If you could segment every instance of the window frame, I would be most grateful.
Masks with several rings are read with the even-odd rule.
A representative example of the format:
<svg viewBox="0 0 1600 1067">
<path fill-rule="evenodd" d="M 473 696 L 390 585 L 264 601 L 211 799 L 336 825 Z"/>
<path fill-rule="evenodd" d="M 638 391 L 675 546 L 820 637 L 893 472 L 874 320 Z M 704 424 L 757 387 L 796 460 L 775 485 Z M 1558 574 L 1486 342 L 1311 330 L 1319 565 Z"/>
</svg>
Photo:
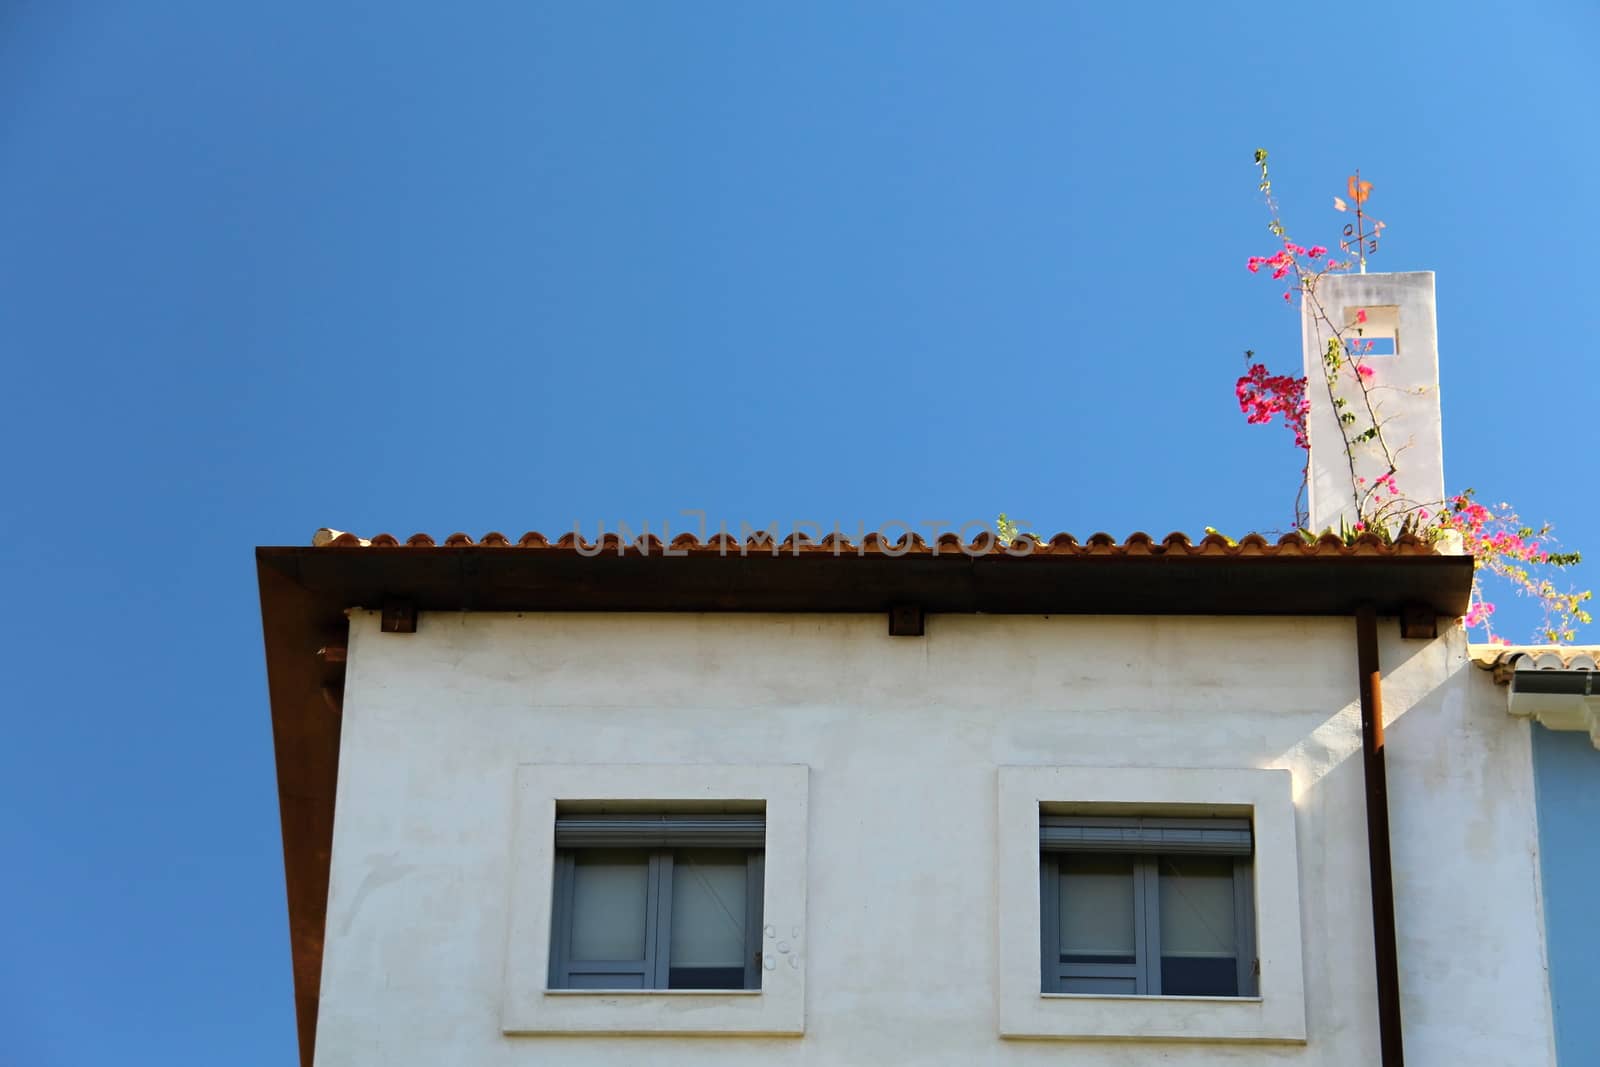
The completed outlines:
<svg viewBox="0 0 1600 1067">
<path fill-rule="evenodd" d="M 577 960 L 570 955 L 575 886 L 574 869 L 578 852 L 633 851 L 637 846 L 610 844 L 563 848 L 558 844 L 555 856 L 548 989 L 647 992 L 675 991 L 670 983 L 674 853 L 681 849 L 665 846 L 647 849 L 645 948 L 642 960 Z M 742 987 L 695 988 L 699 992 L 759 991 L 761 987 L 762 897 L 764 886 L 764 847 L 725 846 L 711 839 L 695 848 L 742 852 L 745 865 L 745 902 Z M 626 975 L 640 978 L 640 987 L 572 985 L 573 977 L 578 976 Z"/>
<path fill-rule="evenodd" d="M 997 1032 L 1004 1038 L 1096 1041 L 1127 1040 L 1304 1044 L 1307 1038 L 1294 783 L 1287 769 L 1008 765 L 998 768 L 996 808 L 998 969 Z M 1041 818 L 1047 816 L 1248 818 L 1255 838 L 1252 871 L 1259 973 L 1257 995 L 1213 997 L 1095 993 L 1050 993 L 1042 990 Z"/>
<path fill-rule="evenodd" d="M 526 763 L 515 765 L 510 798 L 513 808 L 506 858 L 505 933 L 500 1026 L 505 1035 L 578 1034 L 787 1037 L 804 1035 L 808 936 L 806 907 L 809 770 L 805 764 L 572 764 Z M 596 990 L 551 988 L 549 981 L 558 809 L 563 813 L 596 811 L 742 813 L 765 809 L 760 989 Z"/>
<path fill-rule="evenodd" d="M 1197 853 L 1150 852 L 1106 852 L 1075 850 L 1040 851 L 1041 942 L 1040 947 L 1041 991 L 1048 994 L 1102 993 L 1108 995 L 1162 996 L 1160 909 L 1160 862 L 1175 856 Z M 1136 922 L 1134 963 L 1063 962 L 1060 958 L 1060 860 L 1063 855 L 1099 857 L 1132 857 L 1133 914 Z M 1258 995 L 1254 894 L 1253 856 L 1231 856 L 1236 994 L 1205 994 L 1209 996 L 1250 998 Z M 1092 981 L 1098 979 L 1134 980 L 1133 994 L 1104 990 L 1066 989 L 1068 981 Z M 1200 825 L 1221 820 L 1180 820 Z M 1131 825 L 1139 820 L 1127 819 L 1122 822 Z"/>
</svg>

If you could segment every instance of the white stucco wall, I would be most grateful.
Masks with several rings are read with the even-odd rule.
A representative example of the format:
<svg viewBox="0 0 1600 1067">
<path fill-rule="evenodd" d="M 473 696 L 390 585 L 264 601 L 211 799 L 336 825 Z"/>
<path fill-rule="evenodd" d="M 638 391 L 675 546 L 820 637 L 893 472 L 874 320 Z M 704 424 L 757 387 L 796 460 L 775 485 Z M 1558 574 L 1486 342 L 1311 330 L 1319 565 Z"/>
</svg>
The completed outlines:
<svg viewBox="0 0 1600 1067">
<path fill-rule="evenodd" d="M 1371 1064 L 1378 1061 L 1352 621 L 931 616 L 925 639 L 887 638 L 882 616 L 423 615 L 417 635 L 381 635 L 375 614 L 353 614 L 317 1053 L 318 1065 L 750 1064 L 1221 1063 Z M 1307 1041 L 1304 1045 L 1069 1042 L 1000 1038 L 997 1007 L 997 775 L 1001 765 L 1285 768 L 1293 776 Z M 501 1027 L 508 924 L 518 764 L 805 764 L 809 779 L 805 1033 L 798 1037 L 505 1036 Z M 1505 715 L 1503 696 L 1468 662 L 1459 632 L 1432 642 L 1404 642 L 1381 623 L 1407 1055 L 1412 1064 L 1553 1064 L 1538 896 L 1528 725 Z"/>
</svg>

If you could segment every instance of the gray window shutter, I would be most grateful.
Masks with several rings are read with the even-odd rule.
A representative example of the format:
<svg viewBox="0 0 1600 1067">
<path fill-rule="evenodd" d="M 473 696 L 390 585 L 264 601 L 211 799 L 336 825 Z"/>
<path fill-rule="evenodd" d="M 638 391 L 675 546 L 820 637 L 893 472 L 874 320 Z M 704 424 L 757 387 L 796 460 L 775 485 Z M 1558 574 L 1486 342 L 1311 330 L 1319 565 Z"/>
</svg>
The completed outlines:
<svg viewBox="0 0 1600 1067">
<path fill-rule="evenodd" d="M 1142 995 L 1160 991 L 1150 986 L 1151 936 L 1149 924 L 1154 897 L 1147 890 L 1149 861 L 1137 858 L 1128 868 L 1126 887 L 1132 941 L 1117 948 L 1115 955 L 1130 957 L 1121 962 L 1090 952 L 1086 955 L 1072 952 L 1063 935 L 1062 914 L 1064 874 L 1070 878 L 1069 859 L 1056 853 L 1041 855 L 1041 934 L 1043 991 L 1049 993 L 1087 993 Z"/>
<path fill-rule="evenodd" d="M 1042 816 L 1040 828 L 1040 849 L 1045 852 L 1061 852 L 1194 854 L 1250 856 L 1254 848 L 1249 819 L 1194 819 L 1138 817 Z"/>
<path fill-rule="evenodd" d="M 558 813 L 554 835 L 556 846 L 549 984 L 551 989 L 611 989 L 664 990 L 673 988 L 756 989 L 761 988 L 762 900 L 764 889 L 764 816 L 760 814 L 640 814 Z M 725 937 L 708 958 L 697 958 L 694 944 L 678 944 L 686 958 L 673 964 L 673 921 L 706 917 L 677 914 L 674 877 L 680 863 L 692 866 L 697 860 L 722 869 L 722 900 L 741 946 L 731 950 Z M 606 908 L 625 910 L 616 923 L 605 922 Z M 707 912 L 705 900 L 684 900 L 684 906 Z M 742 867 L 736 883 L 727 882 L 734 864 Z M 699 888 L 711 890 L 709 867 Z"/>
<path fill-rule="evenodd" d="M 557 815 L 555 829 L 556 848 L 641 848 L 660 847 L 683 848 L 698 847 L 758 849 L 764 847 L 765 829 L 764 814 L 618 814 L 571 813 Z"/>
<path fill-rule="evenodd" d="M 657 976 L 664 964 L 657 947 L 662 935 L 658 912 L 659 887 L 662 877 L 662 859 L 652 855 L 645 859 L 645 883 L 640 903 L 644 921 L 638 946 L 630 951 L 613 953 L 631 958 L 598 960 L 580 958 L 581 946 L 574 944 L 573 925 L 575 913 L 583 905 L 576 898 L 578 876 L 576 857 L 569 852 L 557 858 L 553 913 L 550 988 L 599 989 L 647 989 L 665 981 Z"/>
<path fill-rule="evenodd" d="M 1227 960 L 1231 968 L 1226 982 L 1176 971 L 1174 982 L 1217 984 L 1217 991 L 1190 995 L 1253 996 L 1258 994 L 1253 887 L 1253 837 L 1249 820 L 1221 818 L 1040 816 L 1041 979 L 1044 993 L 1163 995 L 1165 957 Z M 1181 922 L 1175 923 L 1170 947 L 1164 937 L 1162 907 L 1164 888 L 1160 866 L 1166 858 L 1186 856 L 1226 858 L 1231 880 L 1226 899 L 1211 893 L 1212 914 L 1225 907 L 1231 928 L 1226 946 L 1187 945 Z M 1071 882 L 1074 869 L 1093 877 L 1095 856 L 1133 865 L 1124 891 L 1131 898 L 1117 907 L 1131 906 L 1135 925 L 1134 960 L 1127 960 L 1127 944 L 1106 942 L 1116 951 L 1101 951 L 1069 927 L 1085 917 L 1065 914 L 1073 905 Z M 1106 918 L 1112 910 L 1095 898 L 1093 882 L 1086 882 L 1076 901 L 1092 915 Z"/>
</svg>

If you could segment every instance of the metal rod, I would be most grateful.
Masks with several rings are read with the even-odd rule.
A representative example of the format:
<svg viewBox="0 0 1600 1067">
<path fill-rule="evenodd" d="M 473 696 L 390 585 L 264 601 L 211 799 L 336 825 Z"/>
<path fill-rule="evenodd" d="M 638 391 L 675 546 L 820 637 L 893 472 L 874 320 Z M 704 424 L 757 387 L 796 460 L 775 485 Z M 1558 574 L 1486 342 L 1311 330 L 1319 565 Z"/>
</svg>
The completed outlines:
<svg viewBox="0 0 1600 1067">
<path fill-rule="evenodd" d="M 1404 1061 L 1386 771 L 1385 744 L 1376 614 L 1372 604 L 1365 604 L 1357 610 L 1356 624 L 1368 846 L 1381 1057 L 1382 1067 L 1402 1067 Z"/>
<path fill-rule="evenodd" d="M 1354 178 L 1355 182 L 1354 191 L 1355 211 L 1357 219 L 1356 235 L 1359 266 L 1359 273 L 1366 274 L 1366 239 L 1364 233 L 1364 217 L 1363 198 L 1361 194 L 1360 173 L 1356 167 Z"/>
</svg>

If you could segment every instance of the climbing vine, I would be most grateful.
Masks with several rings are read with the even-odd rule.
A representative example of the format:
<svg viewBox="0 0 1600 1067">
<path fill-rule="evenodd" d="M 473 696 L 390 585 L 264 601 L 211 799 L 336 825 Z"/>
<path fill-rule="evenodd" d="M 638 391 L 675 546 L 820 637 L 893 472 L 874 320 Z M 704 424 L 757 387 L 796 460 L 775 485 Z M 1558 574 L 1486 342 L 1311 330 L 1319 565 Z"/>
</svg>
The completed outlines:
<svg viewBox="0 0 1600 1067">
<path fill-rule="evenodd" d="M 1292 305 L 1298 295 L 1301 309 L 1327 338 L 1317 379 L 1272 373 L 1247 350 L 1247 370 L 1235 383 L 1236 399 L 1248 422 L 1261 425 L 1280 419 L 1310 460 L 1307 420 L 1311 407 L 1308 390 L 1326 391 L 1336 417 L 1356 518 L 1338 532 L 1349 541 L 1367 532 L 1389 541 L 1407 532 L 1433 540 L 1458 537 L 1477 565 L 1466 625 L 1494 643 L 1508 643 L 1493 630 L 1494 604 L 1485 596 L 1486 578 L 1538 601 L 1545 617 L 1537 637 L 1550 643 L 1574 641 L 1577 626 L 1592 621 L 1584 606 L 1592 594 L 1559 590 L 1551 575 L 1580 562 L 1579 554 L 1558 552 L 1547 523 L 1536 528 L 1524 524 L 1508 504 L 1490 506 L 1479 503 L 1470 489 L 1442 500 L 1413 500 L 1397 486 L 1405 447 L 1388 439 L 1380 386 L 1369 360 L 1375 343 L 1363 336 L 1369 317 L 1366 309 L 1357 309 L 1351 322 L 1336 321 L 1322 302 L 1318 284 L 1328 275 L 1365 267 L 1367 256 L 1377 252 L 1385 223 L 1371 218 L 1366 209 L 1372 186 L 1357 174 L 1347 179 L 1347 199 L 1335 196 L 1334 209 L 1355 215 L 1343 228 L 1336 255 L 1326 246 L 1296 244 L 1285 227 L 1273 189 L 1266 150 L 1256 149 L 1254 160 L 1262 196 L 1269 214 L 1268 229 L 1278 245 L 1268 255 L 1248 257 L 1245 269 L 1283 283 L 1282 300 Z M 1295 524 L 1308 539 L 1315 538 L 1307 508 L 1307 463 L 1295 501 Z"/>
</svg>

